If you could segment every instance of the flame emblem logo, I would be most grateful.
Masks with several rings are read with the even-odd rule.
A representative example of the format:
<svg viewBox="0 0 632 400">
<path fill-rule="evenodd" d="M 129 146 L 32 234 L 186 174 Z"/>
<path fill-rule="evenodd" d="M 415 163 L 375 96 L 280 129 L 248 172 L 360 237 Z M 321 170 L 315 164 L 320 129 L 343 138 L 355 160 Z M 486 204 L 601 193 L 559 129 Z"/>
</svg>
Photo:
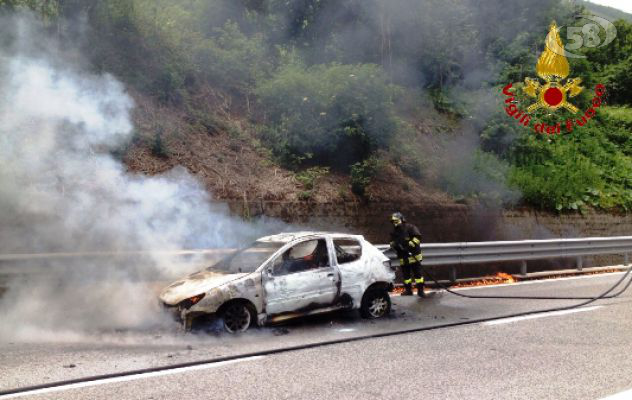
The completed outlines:
<svg viewBox="0 0 632 400">
<path fill-rule="evenodd" d="M 576 96 L 581 93 L 583 89 L 580 85 L 582 81 L 580 78 L 571 78 L 567 79 L 570 69 L 568 61 L 564 55 L 553 50 L 563 48 L 559 33 L 559 29 L 553 21 L 545 41 L 546 46 L 539 58 L 536 67 L 537 75 L 546 82 L 543 85 L 538 79 L 530 78 L 525 78 L 525 84 L 523 88 L 524 93 L 531 97 L 536 98 L 537 102 L 531 105 L 527 109 L 528 114 L 542 108 L 554 111 L 560 108 L 564 108 L 573 113 L 577 113 L 579 109 L 567 100 Z"/>
</svg>

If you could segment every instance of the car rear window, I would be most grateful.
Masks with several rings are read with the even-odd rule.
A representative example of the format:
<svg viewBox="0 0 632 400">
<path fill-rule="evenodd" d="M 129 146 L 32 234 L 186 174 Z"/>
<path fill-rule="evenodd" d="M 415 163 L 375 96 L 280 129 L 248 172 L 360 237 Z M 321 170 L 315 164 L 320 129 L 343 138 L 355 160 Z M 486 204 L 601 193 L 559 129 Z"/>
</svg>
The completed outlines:
<svg viewBox="0 0 632 400">
<path fill-rule="evenodd" d="M 362 246 L 360 242 L 354 239 L 334 239 L 334 245 L 338 264 L 343 264 L 352 262 L 357 260 L 361 258 L 362 254 Z"/>
</svg>

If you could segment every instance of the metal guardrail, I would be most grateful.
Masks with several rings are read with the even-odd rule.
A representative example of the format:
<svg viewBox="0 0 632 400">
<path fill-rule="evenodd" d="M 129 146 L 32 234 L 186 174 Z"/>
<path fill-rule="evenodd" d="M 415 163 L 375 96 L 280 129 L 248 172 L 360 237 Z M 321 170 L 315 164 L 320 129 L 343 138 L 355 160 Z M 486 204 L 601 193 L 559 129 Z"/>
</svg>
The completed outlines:
<svg viewBox="0 0 632 400">
<path fill-rule="evenodd" d="M 181 256 L 204 255 L 223 255 L 235 251 L 235 249 L 193 249 L 189 250 L 167 250 L 145 251 L 117 251 L 119 252 L 107 251 L 77 252 L 34 253 L 0 254 L 0 261 L 14 261 L 40 259 L 57 259 L 80 258 L 108 258 L 123 257 L 144 256 L 148 255 L 157 256 L 161 255 L 168 256 Z"/>
<path fill-rule="evenodd" d="M 632 251 L 632 236 L 623 236 L 621 237 L 602 237 L 563 239 L 508 241 L 486 242 L 427 243 L 422 243 L 423 260 L 422 265 L 433 266 L 452 266 L 451 277 L 456 277 L 455 267 L 459 265 L 492 262 L 498 262 L 521 261 L 521 275 L 527 275 L 527 261 L 530 260 L 574 257 L 577 261 L 577 268 L 580 272 L 583 268 L 583 256 L 611 254 L 623 254 L 625 266 L 629 264 L 629 256 Z M 387 245 L 377 245 L 380 250 L 385 251 L 390 247 Z M 395 259 L 393 252 L 385 253 Z"/>
<path fill-rule="evenodd" d="M 521 274 L 527 275 L 527 260 L 562 258 L 574 257 L 577 261 L 577 269 L 581 271 L 583 267 L 583 256 L 610 254 L 619 254 L 624 256 L 624 264 L 629 264 L 629 256 L 632 252 L 632 236 L 602 237 L 563 239 L 483 242 L 429 243 L 422 243 L 423 260 L 422 265 L 429 266 L 451 266 L 450 274 L 451 280 L 456 280 L 456 266 L 468 264 L 477 264 L 489 262 L 506 262 L 517 261 L 521 262 Z M 0 254 L 0 261 L 12 261 L 34 259 L 52 259 L 82 257 L 128 257 L 148 254 L 170 256 L 215 255 L 219 255 L 231 251 L 227 249 L 201 249 L 197 250 L 162 251 L 152 252 L 102 252 L 68 253 L 14 254 Z M 376 245 L 394 260 L 396 255 L 388 251 L 389 245 Z"/>
</svg>

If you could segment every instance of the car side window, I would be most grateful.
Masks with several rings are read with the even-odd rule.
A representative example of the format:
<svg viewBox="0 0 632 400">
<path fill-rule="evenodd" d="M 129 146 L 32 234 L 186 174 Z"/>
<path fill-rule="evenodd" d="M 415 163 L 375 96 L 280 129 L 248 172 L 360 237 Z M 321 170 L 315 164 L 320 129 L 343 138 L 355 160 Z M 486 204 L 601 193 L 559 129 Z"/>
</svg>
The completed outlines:
<svg viewBox="0 0 632 400">
<path fill-rule="evenodd" d="M 359 241 L 352 239 L 335 239 L 334 242 L 335 251 L 338 264 L 343 264 L 352 262 L 357 260 L 361 258 L 362 252 L 362 246 Z"/>
<path fill-rule="evenodd" d="M 318 239 L 314 240 L 310 240 L 298 243 L 286 251 L 273 262 L 272 269 L 273 275 L 278 276 L 311 270 L 330 266 L 326 240 L 324 239 Z"/>
</svg>

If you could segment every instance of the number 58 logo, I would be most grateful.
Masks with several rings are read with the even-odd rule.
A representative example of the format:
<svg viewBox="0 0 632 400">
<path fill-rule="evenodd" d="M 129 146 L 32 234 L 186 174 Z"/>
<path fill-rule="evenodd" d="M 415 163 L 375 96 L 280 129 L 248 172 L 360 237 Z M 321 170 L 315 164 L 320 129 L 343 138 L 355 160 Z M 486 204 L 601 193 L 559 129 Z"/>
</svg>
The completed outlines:
<svg viewBox="0 0 632 400">
<path fill-rule="evenodd" d="M 546 40 L 547 46 L 553 52 L 560 55 L 571 58 L 585 58 L 586 56 L 581 54 L 577 54 L 572 52 L 583 47 L 594 48 L 605 46 L 609 44 L 615 39 L 617 32 L 615 25 L 606 19 L 592 15 L 587 15 L 581 14 L 575 18 L 594 22 L 586 22 L 580 26 L 567 26 L 566 30 L 567 34 L 567 44 L 563 47 L 559 46 L 558 42 L 553 40 Z M 600 34 L 603 30 L 604 34 Z"/>
</svg>

